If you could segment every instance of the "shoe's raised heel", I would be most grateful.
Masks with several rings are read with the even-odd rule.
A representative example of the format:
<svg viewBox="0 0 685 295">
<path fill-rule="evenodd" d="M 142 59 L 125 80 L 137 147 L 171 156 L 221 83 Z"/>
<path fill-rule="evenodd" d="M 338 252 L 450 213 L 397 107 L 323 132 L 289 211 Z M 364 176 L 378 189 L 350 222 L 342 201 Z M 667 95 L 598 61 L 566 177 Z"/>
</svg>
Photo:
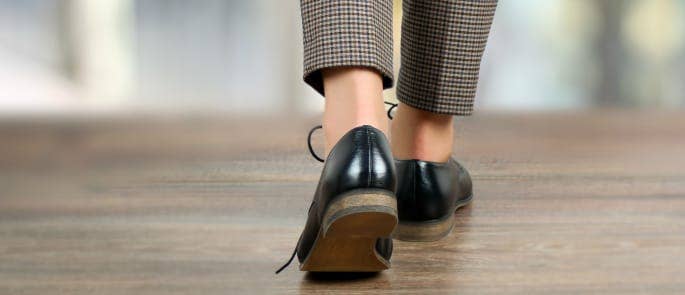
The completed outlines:
<svg viewBox="0 0 685 295">
<path fill-rule="evenodd" d="M 449 235 L 455 225 L 456 221 L 452 213 L 440 220 L 435 220 L 420 222 L 400 222 L 393 234 L 393 238 L 404 241 L 417 242 L 430 242 L 439 240 Z M 471 197 L 465 201 L 457 205 L 455 209 L 456 210 L 469 204 L 471 200 Z"/>
<path fill-rule="evenodd" d="M 449 235 L 455 223 L 455 218 L 451 215 L 444 220 L 421 222 L 403 222 L 398 225 L 397 230 L 393 233 L 393 238 L 404 241 L 419 242 L 427 242 L 439 240 Z"/>
<path fill-rule="evenodd" d="M 378 238 L 390 236 L 398 223 L 396 198 L 391 191 L 376 189 L 356 189 L 338 197 L 327 209 L 323 217 L 321 229 L 309 254 L 300 266 L 301 270 L 306 271 L 375 272 L 389 268 L 390 262 L 376 252 L 376 245 Z"/>
</svg>

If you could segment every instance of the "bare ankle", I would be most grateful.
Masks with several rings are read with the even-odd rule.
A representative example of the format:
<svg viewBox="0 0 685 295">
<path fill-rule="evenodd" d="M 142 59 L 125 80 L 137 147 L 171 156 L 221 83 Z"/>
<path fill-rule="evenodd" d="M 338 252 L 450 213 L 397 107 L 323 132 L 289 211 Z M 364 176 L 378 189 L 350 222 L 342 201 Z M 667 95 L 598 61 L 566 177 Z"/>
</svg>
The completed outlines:
<svg viewBox="0 0 685 295">
<path fill-rule="evenodd" d="M 326 138 L 326 154 L 345 133 L 353 128 L 364 125 L 371 125 L 387 134 L 388 126 L 382 96 L 383 86 L 380 74 L 369 68 L 352 67 L 329 68 L 323 71 L 326 102 L 323 120 L 323 125 Z"/>
<path fill-rule="evenodd" d="M 453 141 L 454 137 L 453 122 L 453 116 L 437 114 L 417 109 L 404 104 L 400 103 L 392 125 L 392 138 L 391 143 L 394 156 L 399 159 L 417 159 L 427 161 L 440 162 L 444 162 L 448 160 L 452 152 Z"/>
</svg>

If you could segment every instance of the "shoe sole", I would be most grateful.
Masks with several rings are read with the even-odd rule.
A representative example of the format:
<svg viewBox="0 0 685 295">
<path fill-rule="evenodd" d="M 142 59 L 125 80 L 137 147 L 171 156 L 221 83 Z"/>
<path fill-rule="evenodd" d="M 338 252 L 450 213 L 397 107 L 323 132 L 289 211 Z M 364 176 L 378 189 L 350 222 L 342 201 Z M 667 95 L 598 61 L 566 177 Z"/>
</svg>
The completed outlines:
<svg viewBox="0 0 685 295">
<path fill-rule="evenodd" d="M 428 242 L 440 240 L 450 234 L 455 224 L 455 219 L 453 214 L 449 214 L 446 218 L 438 220 L 434 220 L 422 222 L 399 222 L 397 229 L 393 234 L 393 238 L 404 241 L 417 242 Z M 459 203 L 454 210 L 455 213 L 459 209 L 470 204 L 473 198 L 471 197 Z"/>
<path fill-rule="evenodd" d="M 309 254 L 300 266 L 300 270 L 316 272 L 377 272 L 390 268 L 390 262 L 381 256 L 376 250 L 376 242 L 378 238 L 391 236 L 398 223 L 396 198 L 392 192 L 379 190 L 368 190 L 364 189 L 347 193 L 329 206 L 325 212 L 321 228 Z"/>
</svg>

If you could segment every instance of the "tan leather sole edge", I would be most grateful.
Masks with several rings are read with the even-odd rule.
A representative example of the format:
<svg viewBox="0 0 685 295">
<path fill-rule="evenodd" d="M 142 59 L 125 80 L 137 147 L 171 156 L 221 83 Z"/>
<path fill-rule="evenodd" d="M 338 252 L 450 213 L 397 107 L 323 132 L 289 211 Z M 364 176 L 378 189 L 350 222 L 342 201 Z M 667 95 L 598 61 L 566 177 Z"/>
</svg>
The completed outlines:
<svg viewBox="0 0 685 295">
<path fill-rule="evenodd" d="M 375 246 L 378 238 L 390 236 L 397 225 L 397 213 L 396 200 L 390 192 L 384 193 L 369 191 L 360 191 L 341 198 L 329 206 L 324 216 L 322 227 L 309 254 L 300 266 L 300 270 L 304 271 L 327 272 L 375 272 L 384 270 L 390 267 L 390 263 L 376 252 Z"/>
<path fill-rule="evenodd" d="M 450 234 L 455 224 L 454 214 L 452 214 L 443 220 L 437 221 L 430 221 L 421 223 L 417 222 L 400 222 L 397 227 L 397 228 L 393 234 L 393 238 L 404 241 L 417 242 L 428 242 L 440 240 Z M 458 205 L 455 209 L 455 211 L 470 204 L 471 198 L 467 201 Z"/>
</svg>

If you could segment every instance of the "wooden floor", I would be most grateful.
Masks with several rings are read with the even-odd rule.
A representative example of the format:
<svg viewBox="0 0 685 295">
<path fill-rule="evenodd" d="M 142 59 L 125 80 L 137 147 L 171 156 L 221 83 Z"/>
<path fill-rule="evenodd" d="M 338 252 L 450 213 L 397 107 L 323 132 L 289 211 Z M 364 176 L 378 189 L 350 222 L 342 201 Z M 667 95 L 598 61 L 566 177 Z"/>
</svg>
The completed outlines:
<svg viewBox="0 0 685 295">
<path fill-rule="evenodd" d="M 483 114 L 459 121 L 455 155 L 471 170 L 475 183 L 475 203 L 456 214 L 457 226 L 446 240 L 428 243 L 396 242 L 392 269 L 375 276 L 331 275 L 306 275 L 293 265 L 278 276 L 272 273 L 289 257 L 298 237 L 322 165 L 309 157 L 305 143 L 307 127 L 316 120 L 241 120 L 220 117 L 144 118 L 5 120 L 0 121 L 0 294 L 204 294 L 309 293 L 378 294 L 410 293 L 469 294 L 611 294 L 685 294 L 685 112 L 606 111 L 585 113 Z"/>
</svg>

